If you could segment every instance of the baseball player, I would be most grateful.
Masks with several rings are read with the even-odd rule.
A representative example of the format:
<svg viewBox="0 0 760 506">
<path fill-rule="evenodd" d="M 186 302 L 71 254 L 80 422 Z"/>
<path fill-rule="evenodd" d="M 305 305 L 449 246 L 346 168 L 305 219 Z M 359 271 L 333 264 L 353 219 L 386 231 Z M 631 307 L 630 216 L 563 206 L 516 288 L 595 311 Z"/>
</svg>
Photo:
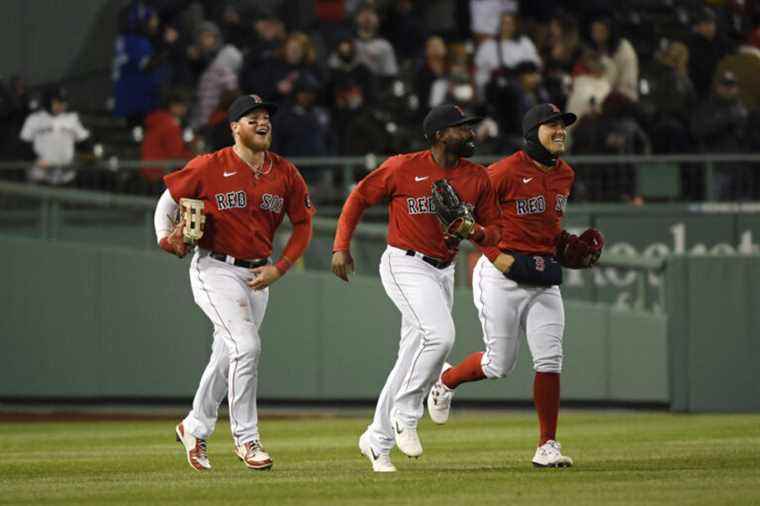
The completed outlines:
<svg viewBox="0 0 760 506">
<path fill-rule="evenodd" d="M 422 415 L 424 398 L 437 378 L 454 342 L 455 328 L 451 313 L 453 301 L 454 266 L 452 262 L 460 240 L 467 239 L 481 245 L 496 245 L 500 236 L 498 225 L 499 210 L 485 169 L 464 159 L 475 153 L 474 134 L 471 127 L 480 118 L 466 117 L 458 106 L 440 105 L 430 111 L 424 120 L 423 129 L 431 146 L 429 150 L 391 157 L 362 180 L 348 197 L 339 219 L 333 248 L 332 271 L 345 282 L 355 268 L 349 249 L 351 236 L 364 210 L 386 198 L 389 211 L 388 246 L 382 256 L 379 268 L 384 289 L 401 313 L 401 336 L 397 360 L 379 396 L 373 422 L 359 439 L 359 449 L 370 461 L 375 472 L 392 472 L 396 470 L 388 456 L 395 443 L 406 456 L 419 457 L 423 451 L 417 432 L 417 424 Z"/>
<path fill-rule="evenodd" d="M 573 268 L 589 268 L 599 259 L 604 240 L 596 229 L 589 229 L 579 237 L 561 230 L 561 222 L 575 177 L 572 168 L 558 157 L 565 151 L 566 127 L 576 121 L 576 115 L 562 112 L 552 104 L 540 104 L 530 109 L 523 118 L 524 149 L 493 164 L 487 169 L 502 212 L 502 238 L 497 247 L 481 247 L 484 254 L 475 265 L 473 276 L 473 296 L 482 327 L 485 352 L 471 353 L 456 367 L 446 364 L 440 377 L 428 395 L 427 404 L 431 420 L 440 424 L 447 422 L 454 390 L 461 383 L 508 376 L 514 369 L 518 354 L 520 334 L 526 335 L 535 371 L 533 394 L 540 427 L 540 438 L 532 462 L 536 467 L 566 467 L 572 465 L 572 459 L 562 454 L 556 438 L 563 350 L 564 311 L 559 286 L 562 280 L 562 266 Z"/>
<path fill-rule="evenodd" d="M 206 223 L 205 231 L 198 242 L 190 266 L 190 279 L 195 302 L 212 322 L 214 330 L 211 358 L 203 373 L 189 414 L 176 428 L 177 438 L 184 446 L 189 464 L 198 471 L 211 470 L 205 442 L 214 430 L 221 401 L 227 395 L 235 454 L 251 469 L 269 469 L 273 461 L 262 445 L 257 424 L 257 379 L 261 342 L 259 331 L 268 301 L 268 287 L 280 278 L 304 252 L 311 238 L 313 209 L 305 182 L 293 164 L 269 150 L 272 136 L 270 117 L 276 110 L 276 105 L 262 101 L 256 94 L 237 97 L 227 112 L 235 145 L 193 159 L 181 170 L 165 176 L 166 190 L 160 198 L 155 214 L 156 234 L 161 248 L 182 258 L 189 248 L 183 241 L 182 221 L 176 226 L 171 225 L 180 199 L 191 198 L 203 201 Z M 287 213 L 294 229 L 280 259 L 273 264 L 269 262 L 274 234 Z"/>
</svg>

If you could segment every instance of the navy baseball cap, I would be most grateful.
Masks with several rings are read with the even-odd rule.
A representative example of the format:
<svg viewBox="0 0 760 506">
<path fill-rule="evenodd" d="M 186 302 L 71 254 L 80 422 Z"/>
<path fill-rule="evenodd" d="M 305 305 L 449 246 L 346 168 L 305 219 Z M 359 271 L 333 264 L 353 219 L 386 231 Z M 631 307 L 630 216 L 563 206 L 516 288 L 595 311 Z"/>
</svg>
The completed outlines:
<svg viewBox="0 0 760 506">
<path fill-rule="evenodd" d="M 435 132 L 442 130 L 446 128 L 468 124 L 473 124 L 482 121 L 482 118 L 473 116 L 465 116 L 464 112 L 459 106 L 448 104 L 441 104 L 431 109 L 423 121 L 423 130 L 426 138 L 430 140 Z"/>
<path fill-rule="evenodd" d="M 523 119 L 522 123 L 523 135 L 527 137 L 528 134 L 532 129 L 537 128 L 542 124 L 557 120 L 561 120 L 565 126 L 569 126 L 577 120 L 577 116 L 573 113 L 563 113 L 556 105 L 549 103 L 543 103 L 535 106 L 528 110 Z"/>
<path fill-rule="evenodd" d="M 247 114 L 256 109 L 262 108 L 267 110 L 269 112 L 270 116 L 275 114 L 278 108 L 276 104 L 269 102 L 263 101 L 260 96 L 253 94 L 249 95 L 242 95 L 236 98 L 230 106 L 228 110 L 228 116 L 229 122 L 235 122 Z"/>
</svg>

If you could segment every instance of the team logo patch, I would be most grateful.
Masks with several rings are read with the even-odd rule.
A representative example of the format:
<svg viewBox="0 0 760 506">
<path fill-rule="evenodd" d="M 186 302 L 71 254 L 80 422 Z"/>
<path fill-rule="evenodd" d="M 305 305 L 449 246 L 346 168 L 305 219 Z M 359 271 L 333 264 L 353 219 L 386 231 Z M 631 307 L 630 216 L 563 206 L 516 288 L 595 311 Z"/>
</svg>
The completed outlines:
<svg viewBox="0 0 760 506">
<path fill-rule="evenodd" d="M 282 212 L 284 202 L 284 198 L 280 196 L 267 193 L 262 195 L 262 200 L 259 207 L 263 210 L 272 212 L 278 214 Z"/>
<path fill-rule="evenodd" d="M 543 194 L 527 199 L 516 200 L 516 211 L 517 215 L 540 214 L 544 212 L 546 208 L 545 200 Z"/>
<path fill-rule="evenodd" d="M 263 101 L 260 96 L 259 96 L 255 94 L 250 94 L 252 95 L 248 95 L 257 103 L 262 103 Z"/>
<path fill-rule="evenodd" d="M 555 105 L 550 103 L 549 106 L 551 108 L 552 112 L 556 113 L 560 113 L 560 112 L 559 108 Z"/>
<path fill-rule="evenodd" d="M 247 194 L 243 191 L 232 191 L 234 192 L 221 193 L 215 194 L 215 201 L 218 208 L 221 211 L 237 208 L 243 208 L 247 207 Z"/>
</svg>

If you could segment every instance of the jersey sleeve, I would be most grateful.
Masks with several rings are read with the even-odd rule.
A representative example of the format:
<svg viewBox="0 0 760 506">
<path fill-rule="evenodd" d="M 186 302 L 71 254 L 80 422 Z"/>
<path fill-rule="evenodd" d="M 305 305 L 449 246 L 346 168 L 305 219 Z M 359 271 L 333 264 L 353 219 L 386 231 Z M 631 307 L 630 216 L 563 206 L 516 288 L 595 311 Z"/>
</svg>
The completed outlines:
<svg viewBox="0 0 760 506">
<path fill-rule="evenodd" d="M 205 168 L 204 157 L 196 157 L 185 165 L 183 169 L 164 176 L 164 181 L 166 186 L 175 202 L 179 202 L 180 198 L 197 198 L 201 192 L 203 168 Z"/>
<path fill-rule="evenodd" d="M 20 135 L 21 140 L 28 142 L 32 142 L 34 140 L 34 136 L 38 121 L 37 120 L 37 115 L 33 114 L 27 117 L 25 121 L 21 130 Z"/>
<path fill-rule="evenodd" d="M 495 246 L 499 241 L 501 237 L 501 212 L 497 202 L 496 197 L 489 178 L 484 174 L 480 186 L 479 197 L 476 203 L 475 210 L 476 218 L 479 224 L 483 227 L 484 235 L 483 239 L 479 240 L 478 244 L 482 246 Z"/>
<path fill-rule="evenodd" d="M 72 118 L 72 122 L 73 130 L 75 136 L 75 140 L 78 142 L 85 140 L 90 136 L 90 133 L 82 124 L 78 114 L 74 113 Z"/>
<path fill-rule="evenodd" d="M 350 241 L 354 231 L 365 209 L 378 203 L 393 192 L 392 174 L 395 163 L 395 158 L 389 158 L 379 167 L 366 176 L 354 189 L 347 199 L 339 218 L 333 248 L 333 252 L 349 250 Z"/>
<path fill-rule="evenodd" d="M 311 201 L 306 183 L 302 176 L 294 166 L 291 166 L 291 174 L 289 191 L 287 197 L 286 211 L 292 224 L 307 222 L 314 215 L 316 211 Z"/>
</svg>

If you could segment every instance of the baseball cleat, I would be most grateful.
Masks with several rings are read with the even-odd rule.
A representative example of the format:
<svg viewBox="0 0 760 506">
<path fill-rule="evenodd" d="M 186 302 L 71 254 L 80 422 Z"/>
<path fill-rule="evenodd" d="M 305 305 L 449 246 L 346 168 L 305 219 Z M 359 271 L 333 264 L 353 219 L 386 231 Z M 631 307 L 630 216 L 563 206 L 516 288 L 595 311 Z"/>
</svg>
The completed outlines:
<svg viewBox="0 0 760 506">
<path fill-rule="evenodd" d="M 437 382 L 433 386 L 427 398 L 427 404 L 428 412 L 432 421 L 437 424 L 445 424 L 449 418 L 452 399 L 454 394 L 454 390 L 450 389 L 443 383 L 441 378 L 444 372 L 452 367 L 450 363 L 445 363 Z"/>
<path fill-rule="evenodd" d="M 548 440 L 546 443 L 538 447 L 532 461 L 534 467 L 570 467 L 574 464 L 571 458 L 561 454 L 561 446 L 556 440 Z"/>
<path fill-rule="evenodd" d="M 389 454 L 379 452 L 372 447 L 369 441 L 367 434 L 365 433 L 359 438 L 359 448 L 362 454 L 369 459 L 372 464 L 373 471 L 382 473 L 389 472 L 396 472 L 396 468 L 391 462 Z"/>
<path fill-rule="evenodd" d="M 267 470 L 271 468 L 273 464 L 273 462 L 270 456 L 264 449 L 259 441 L 253 441 L 247 442 L 240 446 L 236 446 L 234 452 L 245 464 L 248 468 L 256 470 Z"/>
<path fill-rule="evenodd" d="M 206 471 L 212 468 L 208 459 L 206 440 L 197 438 L 186 432 L 182 422 L 175 428 L 176 439 L 184 448 L 186 452 L 188 462 L 192 468 L 198 471 Z"/>
<path fill-rule="evenodd" d="M 416 427 L 407 427 L 399 421 L 395 415 L 392 415 L 391 418 L 396 444 L 401 451 L 409 457 L 413 457 L 416 458 L 422 455 L 423 449 L 417 432 Z"/>
</svg>

